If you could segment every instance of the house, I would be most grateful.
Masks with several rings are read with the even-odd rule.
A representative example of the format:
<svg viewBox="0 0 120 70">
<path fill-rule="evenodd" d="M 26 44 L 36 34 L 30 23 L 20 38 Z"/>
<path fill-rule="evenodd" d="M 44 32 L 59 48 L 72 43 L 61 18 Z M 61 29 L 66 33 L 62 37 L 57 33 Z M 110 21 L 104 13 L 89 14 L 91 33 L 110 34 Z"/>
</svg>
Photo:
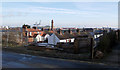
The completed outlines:
<svg viewBox="0 0 120 70">
<path fill-rule="evenodd" d="M 48 37 L 52 34 L 51 30 L 50 32 L 48 31 L 44 31 L 42 35 L 40 34 L 34 34 L 33 38 L 34 36 L 34 42 L 39 43 L 47 42 L 46 43 L 48 42 Z"/>
<path fill-rule="evenodd" d="M 83 31 L 86 32 L 93 32 L 95 30 L 92 28 L 83 28 Z"/>
<path fill-rule="evenodd" d="M 100 30 L 95 30 L 94 33 L 94 38 L 98 38 L 103 35 L 103 30 L 102 30 L 98 29 Z"/>
<path fill-rule="evenodd" d="M 42 39 L 43 38 L 39 36 L 41 36 L 45 33 L 44 32 L 38 29 L 30 28 L 25 28 L 27 29 L 23 29 L 23 37 L 25 37 L 26 41 L 29 43 L 34 42 L 34 38 L 36 37 L 37 39 L 35 40 L 40 41 L 44 41 Z M 40 37 L 41 39 L 39 39 Z"/>
<path fill-rule="evenodd" d="M 47 40 L 50 35 L 48 34 L 44 34 L 44 40 Z"/>
<path fill-rule="evenodd" d="M 48 44 L 57 45 L 57 43 L 61 42 L 64 43 L 70 42 L 74 42 L 74 37 L 68 33 L 67 32 L 63 35 L 61 35 L 57 33 L 53 33 L 52 35 L 48 37 Z"/>
<path fill-rule="evenodd" d="M 44 41 L 44 37 L 43 37 L 39 34 L 35 34 L 34 37 L 34 42 L 37 42 L 35 43 L 39 42 L 43 42 Z"/>
<path fill-rule="evenodd" d="M 58 33 L 61 35 L 62 35 L 66 32 L 71 33 L 69 34 L 77 33 L 77 29 L 75 28 L 57 28 L 56 31 Z"/>
</svg>

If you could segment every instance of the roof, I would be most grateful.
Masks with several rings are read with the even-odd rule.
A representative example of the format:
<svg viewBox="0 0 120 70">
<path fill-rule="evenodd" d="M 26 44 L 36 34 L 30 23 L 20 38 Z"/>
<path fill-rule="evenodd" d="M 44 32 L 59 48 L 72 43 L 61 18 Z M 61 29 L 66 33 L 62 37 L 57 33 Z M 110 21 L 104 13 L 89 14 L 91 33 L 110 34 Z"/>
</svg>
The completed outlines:
<svg viewBox="0 0 120 70">
<path fill-rule="evenodd" d="M 96 30 L 94 31 L 96 35 L 97 34 L 103 33 L 103 30 Z"/>
<path fill-rule="evenodd" d="M 88 34 L 86 33 L 82 33 L 78 34 L 80 33 L 76 33 L 70 34 L 69 32 L 65 32 L 63 35 L 57 34 L 59 33 L 54 33 L 60 40 L 63 39 L 69 39 L 79 37 L 88 37 Z"/>
<path fill-rule="evenodd" d="M 79 33 L 72 33 L 73 36 L 77 36 L 81 34 Z"/>
<path fill-rule="evenodd" d="M 62 35 L 66 38 L 73 38 L 75 37 L 71 34 L 67 32 L 66 32 Z"/>
<path fill-rule="evenodd" d="M 59 33 L 53 33 L 60 39 L 66 39 L 73 38 L 75 37 L 67 32 L 66 31 L 63 35 L 57 34 Z"/>
<path fill-rule="evenodd" d="M 33 36 L 34 38 L 39 34 L 34 34 Z"/>
<path fill-rule="evenodd" d="M 53 33 L 60 39 L 65 39 L 63 36 L 57 33 Z"/>
<path fill-rule="evenodd" d="M 85 28 L 82 30 L 93 30 L 93 28 Z"/>
<path fill-rule="evenodd" d="M 44 34 L 49 34 L 51 36 L 53 33 L 53 31 L 44 31 Z"/>
<path fill-rule="evenodd" d="M 43 36 L 47 35 L 45 34 L 41 35 Z"/>
<path fill-rule="evenodd" d="M 28 28 L 30 29 L 26 29 L 26 31 L 33 32 L 40 32 L 42 31 L 38 29 Z"/>
</svg>

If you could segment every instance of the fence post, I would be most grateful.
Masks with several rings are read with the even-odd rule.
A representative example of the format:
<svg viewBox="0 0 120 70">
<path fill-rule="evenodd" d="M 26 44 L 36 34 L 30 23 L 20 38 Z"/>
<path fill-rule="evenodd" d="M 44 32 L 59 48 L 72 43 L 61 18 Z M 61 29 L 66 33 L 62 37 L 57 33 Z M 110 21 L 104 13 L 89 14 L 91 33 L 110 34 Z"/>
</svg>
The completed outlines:
<svg viewBox="0 0 120 70">
<path fill-rule="evenodd" d="M 119 28 L 116 32 L 116 37 L 119 42 L 120 40 L 120 32 Z"/>
<path fill-rule="evenodd" d="M 7 29 L 7 48 L 8 46 L 9 42 L 8 44 L 9 40 L 9 29 Z"/>
<path fill-rule="evenodd" d="M 119 40 L 118 33 L 118 29 L 116 32 L 116 36 L 117 40 Z"/>
<path fill-rule="evenodd" d="M 78 51 L 79 47 L 79 39 L 77 38 L 75 38 L 74 47 L 74 53 L 77 54 L 79 53 L 79 49 Z"/>
<path fill-rule="evenodd" d="M 93 38 L 90 38 L 90 58 L 93 59 L 94 57 L 94 53 L 93 42 Z"/>
</svg>

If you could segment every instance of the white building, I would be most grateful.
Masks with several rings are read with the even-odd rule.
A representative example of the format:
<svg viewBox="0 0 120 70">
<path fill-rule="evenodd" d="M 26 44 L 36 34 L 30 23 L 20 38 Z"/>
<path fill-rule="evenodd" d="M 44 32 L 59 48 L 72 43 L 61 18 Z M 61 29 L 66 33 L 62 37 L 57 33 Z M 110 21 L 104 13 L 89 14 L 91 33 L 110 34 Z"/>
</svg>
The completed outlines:
<svg viewBox="0 0 120 70">
<path fill-rule="evenodd" d="M 43 42 L 48 39 L 48 37 L 51 35 L 47 34 L 43 34 L 42 36 L 38 34 L 37 34 L 35 35 L 34 36 L 34 42 Z"/>
<path fill-rule="evenodd" d="M 49 34 L 45 34 L 44 39 L 45 40 L 49 38 L 47 37 L 51 36 Z"/>
<path fill-rule="evenodd" d="M 48 37 L 48 44 L 57 45 L 57 43 L 61 42 L 65 43 L 70 42 L 74 42 L 75 39 L 73 38 L 67 37 L 63 37 L 63 36 L 56 33 L 53 33 L 52 35 Z"/>
<path fill-rule="evenodd" d="M 0 28 L 4 28 L 9 29 L 9 26 L 0 26 Z"/>
<path fill-rule="evenodd" d="M 34 40 L 35 42 L 39 42 L 44 41 L 44 37 L 40 36 L 42 35 L 36 34 L 38 35 L 34 36 Z"/>
</svg>

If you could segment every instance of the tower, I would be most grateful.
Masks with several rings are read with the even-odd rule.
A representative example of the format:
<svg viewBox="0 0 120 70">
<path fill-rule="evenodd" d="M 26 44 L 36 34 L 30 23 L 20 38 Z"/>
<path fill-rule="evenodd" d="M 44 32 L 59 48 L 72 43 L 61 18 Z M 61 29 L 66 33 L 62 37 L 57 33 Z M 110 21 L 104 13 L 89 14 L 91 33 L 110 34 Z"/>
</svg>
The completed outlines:
<svg viewBox="0 0 120 70">
<path fill-rule="evenodd" d="M 51 30 L 53 30 L 53 23 L 54 23 L 52 19 L 51 21 Z"/>
</svg>

